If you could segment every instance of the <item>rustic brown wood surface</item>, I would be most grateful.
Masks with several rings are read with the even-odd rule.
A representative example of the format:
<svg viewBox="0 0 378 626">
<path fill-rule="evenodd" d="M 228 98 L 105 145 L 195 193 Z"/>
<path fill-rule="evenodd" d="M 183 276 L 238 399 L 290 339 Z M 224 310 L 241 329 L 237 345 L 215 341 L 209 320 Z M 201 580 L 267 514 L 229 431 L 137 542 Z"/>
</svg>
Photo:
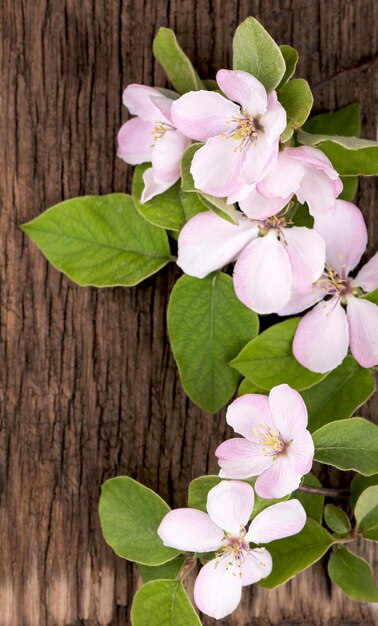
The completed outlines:
<svg viewBox="0 0 378 626">
<path fill-rule="evenodd" d="M 1 293 L 0 550 L 0 626 L 124 626 L 130 623 L 130 605 L 138 580 L 135 568 L 114 556 L 101 537 L 97 512 L 100 485 L 106 478 L 127 473 L 153 488 L 173 505 L 184 505 L 188 482 L 197 475 L 216 470 L 213 452 L 226 433 L 224 413 L 211 417 L 190 403 L 183 392 L 168 344 L 165 317 L 168 294 L 180 272 L 172 266 L 135 289 L 80 289 L 46 263 L 38 249 L 21 232 L 18 226 L 57 202 L 77 195 L 127 190 L 131 172 L 115 155 L 115 135 L 127 112 L 121 106 L 121 92 L 129 82 L 162 85 L 165 77 L 150 53 L 154 34 L 160 25 L 172 27 L 203 76 L 214 76 L 216 68 L 229 66 L 232 33 L 239 22 L 252 13 L 280 43 L 290 43 L 300 50 L 299 75 L 309 79 L 314 89 L 316 110 L 333 109 L 360 99 L 362 105 L 364 137 L 374 138 L 378 97 L 378 0 L 58 0 L 1 0 L 1 109 L 0 113 Z M 378 624 L 378 609 L 350 601 L 329 585 L 322 562 L 277 591 L 267 592 L 256 587 L 245 590 L 242 604 L 233 616 L 220 623 L 234 626 Z M 377 249 L 377 185 L 366 178 L 360 185 L 359 202 L 369 223 L 369 253 Z M 377 566 L 378 551 L 371 545 L 359 549 Z M 378 406 L 378 395 L 363 412 L 373 418 Z M 332 473 L 329 479 L 334 485 L 340 477 Z"/>
</svg>

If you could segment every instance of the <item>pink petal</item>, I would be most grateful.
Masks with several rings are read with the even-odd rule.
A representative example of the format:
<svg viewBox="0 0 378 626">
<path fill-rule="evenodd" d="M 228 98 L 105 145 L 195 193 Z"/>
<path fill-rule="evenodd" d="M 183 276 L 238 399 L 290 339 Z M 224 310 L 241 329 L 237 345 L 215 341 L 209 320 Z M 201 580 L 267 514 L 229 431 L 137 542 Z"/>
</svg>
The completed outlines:
<svg viewBox="0 0 378 626">
<path fill-rule="evenodd" d="M 326 250 L 325 249 L 325 243 L 321 235 L 314 230 L 303 227 L 284 228 L 283 235 L 287 245 L 287 252 L 291 262 L 293 281 L 293 288 L 298 291 L 304 293 L 311 292 L 313 284 L 322 274 L 324 270 Z"/>
<path fill-rule="evenodd" d="M 220 88 L 230 100 L 236 101 L 241 105 L 244 112 L 253 117 L 266 113 L 267 107 L 267 93 L 264 86 L 252 75 L 244 71 L 239 70 L 235 71 L 222 69 L 218 71 L 216 78 L 218 84 Z"/>
<path fill-rule="evenodd" d="M 277 498 L 281 498 L 293 492 L 299 486 L 302 475 L 295 471 L 289 459 L 286 455 L 275 455 L 273 464 L 258 477 L 255 484 L 255 488 L 256 492 L 260 497 L 268 499 Z"/>
<path fill-rule="evenodd" d="M 339 176 L 328 157 L 319 149 L 308 146 L 300 146 L 298 147 L 286 148 L 285 152 L 290 159 L 296 160 L 307 166 L 324 172 L 327 176 L 329 178 L 333 180 L 339 181 Z M 340 191 L 342 191 L 342 185 Z"/>
<path fill-rule="evenodd" d="M 347 316 L 349 328 L 351 352 L 360 365 L 366 368 L 378 365 L 378 306 L 368 300 L 352 297 L 348 297 Z"/>
<path fill-rule="evenodd" d="M 154 125 L 149 122 L 144 121 L 138 118 L 133 118 L 122 125 L 118 133 L 117 140 L 118 146 L 117 155 L 127 163 L 133 165 L 151 161 L 154 143 L 153 136 Z"/>
<path fill-rule="evenodd" d="M 227 409 L 226 418 L 227 423 L 238 433 L 254 443 L 258 442 L 260 435 L 262 429 L 271 429 L 275 427 L 269 406 L 269 401 L 267 396 L 258 394 L 245 394 L 232 402 Z"/>
<path fill-rule="evenodd" d="M 276 312 L 283 308 L 290 298 L 292 286 L 292 273 L 290 261 L 284 246 L 277 238 L 274 231 L 270 231 L 267 235 L 256 240 L 246 247 L 237 260 L 233 275 L 235 291 L 239 299 L 248 307 L 260 314 Z"/>
<path fill-rule="evenodd" d="M 277 314 L 281 316 L 286 316 L 295 314 L 301 312 L 306 309 L 314 305 L 318 302 L 323 299 L 325 295 L 324 288 L 317 285 L 313 285 L 311 291 L 305 294 L 298 292 L 293 289 L 290 300 Z"/>
<path fill-rule="evenodd" d="M 367 244 L 367 231 L 363 216 L 357 206 L 349 202 L 341 200 L 336 200 L 335 210 L 329 213 L 318 214 L 315 219 L 314 227 L 321 235 L 325 241 L 326 245 L 326 260 L 327 264 L 332 266 L 341 276 L 347 276 L 352 269 L 358 264 L 365 249 Z"/>
<path fill-rule="evenodd" d="M 311 168 L 305 168 L 305 173 L 302 179 L 300 188 L 296 192 L 298 200 L 302 203 L 307 202 L 311 215 L 315 216 L 322 215 L 333 210 L 335 206 L 335 200 L 340 189 L 335 185 L 335 181 L 331 180 L 323 171 Z"/>
<path fill-rule="evenodd" d="M 295 334 L 293 344 L 293 352 L 296 359 L 305 367 L 315 372 L 324 373 L 336 368 L 343 360 L 347 354 L 349 341 L 348 326 L 345 313 L 341 305 L 336 298 L 321 302 L 317 305 L 301 319 Z"/>
<path fill-rule="evenodd" d="M 238 225 L 233 224 L 218 216 L 211 211 L 205 211 L 190 219 L 181 231 L 178 240 L 178 257 L 177 264 L 185 273 L 195 277 L 202 278 L 210 273 L 223 267 L 235 259 L 249 242 L 258 236 L 258 228 L 246 219 L 241 218 Z"/>
<path fill-rule="evenodd" d="M 261 117 L 261 124 L 264 130 L 264 134 L 269 145 L 270 145 L 279 140 L 280 135 L 285 130 L 287 122 L 287 116 L 284 108 L 278 100 L 276 91 L 272 91 L 268 98 L 268 105 L 267 112 Z"/>
<path fill-rule="evenodd" d="M 244 560 L 241 565 L 242 581 L 242 586 L 253 584 L 266 577 L 271 573 L 273 565 L 272 558 L 269 552 L 264 548 L 257 548 L 244 553 Z"/>
<path fill-rule="evenodd" d="M 207 499 L 207 511 L 212 521 L 218 526 L 234 537 L 238 537 L 241 529 L 247 524 L 254 506 L 254 492 L 252 487 L 247 483 L 236 481 L 223 481 L 210 490 Z"/>
<path fill-rule="evenodd" d="M 163 193 L 173 185 L 179 177 L 170 181 L 166 181 L 161 179 L 156 176 L 156 173 L 153 167 L 152 167 L 145 170 L 143 174 L 143 180 L 145 185 L 141 197 L 141 202 L 142 204 L 148 201 L 152 198 Z"/>
<path fill-rule="evenodd" d="M 132 115 L 136 115 L 142 119 L 151 122 L 155 125 L 159 121 L 167 124 L 171 124 L 171 120 L 169 115 L 163 113 L 164 109 L 167 113 L 171 107 L 172 101 L 161 93 L 156 89 L 145 85 L 131 84 L 123 91 L 123 103 Z"/>
<path fill-rule="evenodd" d="M 222 558 L 210 561 L 201 569 L 195 583 L 194 590 L 194 601 L 199 610 L 205 614 L 216 619 L 222 619 L 234 611 L 237 607 L 241 598 L 242 583 L 236 565 L 230 564 L 230 558 Z"/>
<path fill-rule="evenodd" d="M 191 141 L 178 131 L 166 131 L 164 135 L 156 140 L 153 151 L 152 158 L 152 164 L 157 177 L 162 180 L 171 181 L 177 181 L 181 174 L 180 168 L 182 156 L 186 148 L 190 145 Z"/>
<path fill-rule="evenodd" d="M 378 251 L 362 268 L 359 272 L 356 277 L 352 282 L 352 286 L 361 287 L 364 291 L 369 292 L 374 290 L 378 288 Z"/>
<path fill-rule="evenodd" d="M 308 422 L 307 408 L 300 394 L 285 383 L 272 388 L 269 395 L 269 406 L 276 426 L 285 442 L 291 441 L 293 437 L 305 430 Z"/>
<path fill-rule="evenodd" d="M 311 434 L 308 430 L 303 430 L 296 433 L 287 450 L 287 454 L 295 471 L 297 471 L 300 475 L 304 475 L 308 473 L 312 467 L 314 452 L 314 446 Z"/>
<path fill-rule="evenodd" d="M 227 124 L 235 117 L 240 117 L 240 109 L 237 105 L 215 92 L 201 90 L 199 91 L 186 93 L 177 100 L 173 102 L 171 111 L 172 119 L 176 127 L 186 136 L 199 141 L 205 141 L 211 137 L 217 136 L 224 132 L 227 132 L 231 127 Z"/>
<path fill-rule="evenodd" d="M 272 464 L 272 458 L 263 454 L 261 445 L 256 445 L 245 439 L 239 438 L 235 438 L 224 442 L 216 449 L 215 454 L 218 460 L 218 463 L 221 469 L 219 475 L 223 478 L 245 479 L 259 474 Z"/>
<path fill-rule="evenodd" d="M 302 164 L 296 160 L 292 159 L 287 156 L 287 148 L 279 153 L 275 164 L 272 168 L 267 176 L 259 182 L 257 188 L 260 193 L 269 198 L 284 197 L 289 197 L 299 189 L 301 181 L 304 175 L 305 170 Z"/>
<path fill-rule="evenodd" d="M 259 181 L 268 174 L 276 159 L 278 154 L 278 142 L 271 144 L 269 144 L 263 132 L 259 132 L 255 141 L 247 144 L 244 150 L 244 159 L 240 179 L 243 185 L 255 183 Z"/>
<path fill-rule="evenodd" d="M 196 152 L 193 158 L 191 166 L 191 173 L 193 177 L 196 188 L 210 195 L 217 197 L 225 197 L 240 190 L 242 185 L 238 179 L 241 169 L 243 158 L 243 152 L 236 149 L 236 144 L 232 137 L 222 137 L 218 136 L 208 140 L 205 145 Z"/>
<path fill-rule="evenodd" d="M 193 552 L 210 552 L 218 549 L 222 543 L 224 535 L 223 530 L 216 526 L 216 525 L 205 512 L 196 509 L 188 508 L 182 508 L 171 511 L 165 515 L 157 531 L 159 536 L 165 545 L 179 550 Z"/>
<path fill-rule="evenodd" d="M 247 541 L 255 543 L 268 543 L 275 540 L 291 536 L 300 532 L 303 528 L 306 522 L 306 513 L 301 503 L 296 498 L 285 502 L 281 502 L 268 507 L 256 516 L 252 521 L 248 532 L 245 538 Z"/>
<path fill-rule="evenodd" d="M 265 219 L 281 211 L 290 200 L 290 196 L 286 198 L 274 197 L 276 198 L 267 198 L 262 195 L 255 188 L 250 190 L 246 198 L 239 200 L 240 209 L 250 218 L 259 220 L 261 219 Z"/>
</svg>

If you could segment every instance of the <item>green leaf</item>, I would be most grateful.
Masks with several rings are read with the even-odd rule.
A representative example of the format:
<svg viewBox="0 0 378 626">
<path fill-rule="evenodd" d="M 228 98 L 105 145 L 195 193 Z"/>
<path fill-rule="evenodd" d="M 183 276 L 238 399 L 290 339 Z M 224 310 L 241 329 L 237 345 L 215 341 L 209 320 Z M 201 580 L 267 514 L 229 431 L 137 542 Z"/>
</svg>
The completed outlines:
<svg viewBox="0 0 378 626">
<path fill-rule="evenodd" d="M 150 164 L 141 164 L 136 167 L 134 171 L 132 186 L 132 194 L 135 205 L 141 216 L 148 221 L 156 226 L 169 230 L 180 231 L 186 221 L 186 218 L 183 207 L 180 201 L 180 182 L 178 182 L 165 192 L 142 204 L 140 200 L 144 187 L 143 174 L 150 166 Z"/>
<path fill-rule="evenodd" d="M 364 538 L 372 540 L 378 541 L 378 485 L 373 485 L 364 490 L 357 501 L 354 512 L 357 524 Z"/>
<path fill-rule="evenodd" d="M 366 176 L 378 174 L 378 143 L 369 140 L 361 139 L 355 137 L 318 134 L 311 134 L 299 128 L 297 136 L 299 142 L 304 145 L 313 146 L 322 150 L 328 157 L 339 174 L 346 176 L 354 176 L 362 175 Z"/>
<path fill-rule="evenodd" d="M 247 379 L 243 379 L 239 385 L 237 393 L 238 397 L 242 395 L 249 394 L 260 394 L 267 395 L 268 393 L 267 389 L 262 389 L 258 387 L 253 383 Z"/>
<path fill-rule="evenodd" d="M 280 49 L 272 38 L 258 21 L 252 17 L 248 17 L 236 29 L 233 41 L 233 69 L 246 71 L 253 75 L 264 85 L 268 92 L 274 89 L 281 81 L 285 73 L 286 67 L 284 58 Z"/>
<path fill-rule="evenodd" d="M 378 289 L 375 289 L 375 290 L 364 295 L 363 298 L 368 300 L 376 304 L 378 304 Z"/>
<path fill-rule="evenodd" d="M 378 473 L 370 476 L 363 476 L 357 473 L 353 478 L 350 485 L 350 499 L 352 508 L 354 509 L 357 501 L 362 492 L 370 486 L 374 485 L 378 485 Z"/>
<path fill-rule="evenodd" d="M 313 438 L 315 446 L 315 460 L 334 466 L 342 470 L 354 470 L 365 475 L 370 475 L 378 473 L 378 426 L 365 419 L 356 417 L 329 423 L 313 433 Z"/>
<path fill-rule="evenodd" d="M 278 87 L 281 87 L 288 82 L 295 72 L 299 57 L 298 53 L 296 49 L 289 45 L 280 45 L 279 47 L 282 55 L 284 59 L 286 67 L 285 72 Z"/>
<path fill-rule="evenodd" d="M 102 486 L 99 508 L 101 527 L 105 540 L 118 555 L 128 560 L 147 565 L 160 565 L 175 558 L 180 552 L 164 545 L 158 535 L 157 530 L 163 518 L 170 510 L 167 504 L 156 493 L 129 477 L 122 476 L 108 480 Z"/>
<path fill-rule="evenodd" d="M 164 231 L 151 225 L 139 215 L 131 197 L 126 194 L 113 194 L 104 196 L 86 196 L 65 201 L 52 207 L 30 222 L 20 227 L 39 247 L 48 260 L 59 270 L 68 275 L 73 281 L 82 286 L 132 286 L 158 271 L 170 261 L 170 253 L 167 235 Z"/>
<path fill-rule="evenodd" d="M 323 515 L 324 501 L 324 496 L 312 494 L 301 491 L 298 489 L 292 493 L 291 497 L 299 500 L 306 511 L 307 517 L 313 519 L 318 522 L 321 523 Z M 303 477 L 303 485 L 314 487 L 322 487 L 321 483 L 317 477 L 311 473 L 309 473 Z"/>
<path fill-rule="evenodd" d="M 302 204 L 297 201 L 299 200 L 294 200 L 292 208 L 288 211 L 287 218 L 288 220 L 292 220 L 295 226 L 303 226 L 311 229 L 314 225 L 314 219 L 309 212 L 309 208 L 307 203 Z"/>
<path fill-rule="evenodd" d="M 338 197 L 341 199 L 346 200 L 352 202 L 357 194 L 358 184 L 358 176 L 343 176 L 341 178 L 343 185 L 343 190 Z"/>
<path fill-rule="evenodd" d="M 215 79 L 202 79 L 202 81 L 207 91 L 219 91 L 219 87 Z"/>
<path fill-rule="evenodd" d="M 281 141 L 284 142 L 291 138 L 294 130 L 302 126 L 310 114 L 313 104 L 313 97 L 309 86 L 306 80 L 302 79 L 294 79 L 279 89 L 278 93 L 279 101 L 285 109 L 287 114 L 287 126 L 281 137 Z"/>
<path fill-rule="evenodd" d="M 367 401 L 367 399 L 375 392 L 375 384 L 374 377 L 369 370 L 361 367 L 352 356 L 347 356 L 342 363 L 323 380 L 309 389 L 305 390 L 301 393 L 308 410 L 309 420 L 309 428 L 311 432 L 318 429 L 326 423 L 351 417 L 355 410 Z"/>
<path fill-rule="evenodd" d="M 341 588 L 346 595 L 355 600 L 361 602 L 378 602 L 378 587 L 374 579 L 372 571 L 368 563 L 363 559 L 349 551 L 346 547 L 342 547 L 332 554 L 328 563 L 328 573 L 332 581 Z"/>
<path fill-rule="evenodd" d="M 267 547 L 273 558 L 273 569 L 270 575 L 258 583 L 262 586 L 271 589 L 285 582 L 317 561 L 323 556 L 333 543 L 333 538 L 322 526 L 312 519 L 308 519 L 304 528 L 299 534 L 272 542 Z"/>
<path fill-rule="evenodd" d="M 144 583 L 146 583 L 152 580 L 171 579 L 176 579 L 178 576 L 185 562 L 186 557 L 182 556 L 178 556 L 170 561 L 159 566 L 138 565 L 139 570 Z"/>
<path fill-rule="evenodd" d="M 330 503 L 325 506 L 324 511 L 324 518 L 327 525 L 333 532 L 340 534 L 348 533 L 351 529 L 350 521 L 347 515 L 344 510 Z"/>
<path fill-rule="evenodd" d="M 207 508 L 206 507 L 208 492 L 222 481 L 227 480 L 214 475 L 208 475 L 204 476 L 201 476 L 191 481 L 188 493 L 188 506 L 191 508 L 195 508 L 207 512 Z M 263 499 L 255 493 L 255 499 L 253 512 L 250 519 L 253 519 L 259 513 L 268 507 L 279 502 L 286 501 L 289 497 L 289 495 L 283 498 L 277 499 Z M 241 481 L 254 486 L 256 481 L 256 477 Z"/>
<path fill-rule="evenodd" d="M 131 610 L 131 626 L 201 626 L 201 623 L 188 598 L 180 581 L 164 580 L 155 580 L 145 584 L 139 589 L 135 595 Z"/>
<path fill-rule="evenodd" d="M 189 192 L 196 192 L 198 191 L 195 186 L 193 177 L 190 170 L 192 161 L 195 154 L 204 144 L 198 142 L 192 144 L 184 151 L 181 162 L 181 185 L 182 191 Z"/>
<path fill-rule="evenodd" d="M 325 375 L 312 372 L 306 369 L 295 360 L 292 351 L 292 342 L 299 321 L 299 317 L 286 320 L 269 328 L 247 344 L 240 353 L 230 364 L 249 380 L 259 387 L 268 389 L 285 382 L 295 389 L 300 390 L 311 386 L 323 379 Z"/>
<path fill-rule="evenodd" d="M 304 130 L 309 133 L 327 135 L 338 135 L 354 137 L 359 137 L 361 132 L 360 107 L 360 103 L 353 103 L 344 107 L 337 111 L 320 114 L 315 115 L 308 120 L 304 126 Z"/>
<path fill-rule="evenodd" d="M 185 216 L 185 220 L 188 221 L 193 217 L 199 213 L 207 210 L 206 206 L 203 202 L 200 195 L 196 193 L 188 193 L 181 190 L 179 192 L 180 201 L 184 211 Z"/>
<path fill-rule="evenodd" d="M 181 94 L 186 92 L 199 90 L 205 88 L 197 73 L 194 69 L 189 59 L 178 44 L 175 34 L 171 29 L 161 27 L 154 39 L 153 44 L 153 54 L 164 70 L 173 87 Z"/>
<path fill-rule="evenodd" d="M 201 280 L 185 275 L 180 278 L 172 291 L 168 308 L 168 327 L 173 353 L 178 366 L 183 386 L 188 396 L 201 407 L 210 412 L 215 412 L 225 405 L 235 392 L 240 376 L 230 367 L 229 362 L 245 343 L 258 333 L 258 316 L 236 298 L 231 277 L 222 273 L 215 273 Z"/>
</svg>

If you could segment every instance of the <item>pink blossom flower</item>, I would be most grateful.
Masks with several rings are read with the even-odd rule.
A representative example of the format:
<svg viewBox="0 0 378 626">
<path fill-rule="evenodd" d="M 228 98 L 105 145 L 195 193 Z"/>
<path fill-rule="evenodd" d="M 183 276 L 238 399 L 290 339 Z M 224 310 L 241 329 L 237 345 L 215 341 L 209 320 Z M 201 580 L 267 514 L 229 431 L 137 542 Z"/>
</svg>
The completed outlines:
<svg viewBox="0 0 378 626">
<path fill-rule="evenodd" d="M 221 469 L 220 476 L 224 478 L 246 478 L 258 476 L 255 485 L 255 489 L 258 495 L 264 498 L 280 498 L 297 489 L 303 476 L 311 470 L 314 452 L 312 437 L 306 427 L 308 419 L 306 407 L 299 393 L 285 384 L 273 388 L 268 396 L 248 393 L 236 399 L 228 408 L 226 417 L 227 421 L 243 438 L 236 438 L 225 441 L 215 451 Z"/>
<path fill-rule="evenodd" d="M 330 161 L 323 152 L 315 148 L 302 146 L 294 148 L 287 148 L 280 152 L 275 162 L 266 176 L 250 189 L 246 188 L 239 199 L 240 208 L 250 217 L 259 218 L 262 211 L 265 217 L 272 215 L 285 206 L 295 193 L 300 203 L 307 202 L 311 215 L 316 215 L 334 209 L 337 196 L 341 193 L 343 186 L 338 174 L 334 169 Z"/>
<path fill-rule="evenodd" d="M 354 204 L 344 201 L 336 200 L 336 209 L 332 212 L 319 215 L 315 218 L 315 227 L 326 241 L 326 266 L 323 274 L 315 283 L 311 292 L 304 295 L 295 292 L 289 302 L 279 313 L 285 315 L 297 313 L 315 304 L 317 305 L 300 320 L 293 342 L 293 352 L 297 360 L 308 369 L 322 373 L 332 370 L 340 364 L 347 354 L 349 345 L 354 357 L 362 367 L 371 367 L 378 364 L 378 307 L 373 303 L 361 297 L 365 293 L 378 288 L 378 253 L 362 268 L 355 278 L 348 276 L 359 262 L 367 244 L 367 232 L 362 213 Z"/>
<path fill-rule="evenodd" d="M 206 144 L 197 151 L 192 161 L 191 170 L 197 189 L 217 197 L 233 196 L 233 202 L 242 188 L 261 179 L 277 157 L 280 136 L 286 126 L 286 112 L 279 102 L 274 91 L 268 96 L 264 86 L 253 76 L 243 71 L 220 70 L 217 74 L 217 83 L 228 99 L 217 93 L 202 90 L 185 94 L 172 104 L 172 118 L 177 128 L 187 136 Z"/>
<path fill-rule="evenodd" d="M 219 620 L 234 611 L 240 602 L 242 588 L 268 576 L 272 569 L 272 561 L 270 553 L 264 548 L 250 548 L 249 543 L 260 544 L 296 534 L 302 530 L 306 521 L 306 514 L 300 502 L 295 499 L 270 506 L 257 515 L 246 529 L 254 507 L 254 490 L 249 484 L 237 481 L 223 481 L 208 492 L 207 513 L 194 509 L 177 509 L 169 512 L 161 522 L 158 533 L 165 545 L 184 551 L 195 552 L 216 552 L 215 558 L 209 561 L 200 571 L 194 587 L 194 597 L 197 607 L 204 613 Z"/>
<path fill-rule="evenodd" d="M 171 116 L 172 100 L 161 93 L 157 89 L 143 85 L 131 84 L 125 90 L 123 94 L 123 103 L 135 117 L 127 121 L 121 128 L 118 134 L 118 154 L 126 163 L 134 165 L 146 162 L 152 162 L 152 167 L 147 169 L 142 176 L 145 184 L 141 199 L 142 204 L 155 196 L 164 192 L 180 178 L 180 164 L 183 153 L 191 141 L 175 128 Z"/>
<path fill-rule="evenodd" d="M 325 243 L 317 231 L 302 227 L 289 227 L 284 216 L 275 216 L 262 220 L 250 220 L 240 213 L 238 225 L 233 224 L 209 211 L 200 213 L 193 218 L 183 227 L 178 240 L 178 265 L 189 275 L 201 278 L 237 259 L 234 271 L 234 285 L 237 296 L 245 305 L 258 313 L 270 313 L 279 311 L 290 299 L 293 288 L 303 293 L 311 290 L 314 281 L 321 276 L 324 267 L 325 255 Z"/>
</svg>

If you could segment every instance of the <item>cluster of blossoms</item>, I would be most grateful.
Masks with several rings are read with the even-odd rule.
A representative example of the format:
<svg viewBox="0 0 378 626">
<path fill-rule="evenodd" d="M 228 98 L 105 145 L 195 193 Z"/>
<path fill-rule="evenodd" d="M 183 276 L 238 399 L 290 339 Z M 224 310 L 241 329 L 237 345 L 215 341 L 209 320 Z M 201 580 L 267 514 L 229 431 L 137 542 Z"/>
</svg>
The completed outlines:
<svg viewBox="0 0 378 626">
<path fill-rule="evenodd" d="M 268 95 L 263 85 L 253 76 L 243 71 L 219 70 L 217 80 L 220 92 L 199 90 L 180 96 L 169 91 L 170 97 L 153 88 L 137 85 L 129 85 L 124 92 L 124 103 L 135 117 L 123 124 L 118 137 L 118 155 L 131 165 L 150 161 L 153 165 L 144 172 L 144 190 L 140 201 L 145 202 L 171 187 L 181 176 L 180 165 L 184 151 L 194 141 L 200 143 L 191 163 L 191 173 L 196 187 L 200 192 L 226 200 L 230 204 L 238 203 L 237 224 L 232 224 L 211 211 L 200 212 L 183 226 L 178 239 L 178 265 L 189 275 L 200 278 L 235 261 L 233 277 L 236 295 L 248 307 L 260 314 L 291 315 L 317 305 L 301 319 L 292 347 L 295 357 L 305 368 L 322 373 L 334 369 L 342 362 L 349 349 L 362 367 L 378 365 L 378 308 L 363 295 L 378 288 L 378 254 L 374 256 L 355 278 L 348 276 L 359 262 L 367 244 L 366 228 L 361 212 L 354 204 L 338 199 L 343 187 L 340 177 L 322 151 L 306 146 L 280 148 L 280 137 L 286 126 L 286 114 L 274 90 Z M 314 220 L 314 228 L 294 226 L 288 215 L 294 197 L 302 204 L 306 203 Z"/>
</svg>

